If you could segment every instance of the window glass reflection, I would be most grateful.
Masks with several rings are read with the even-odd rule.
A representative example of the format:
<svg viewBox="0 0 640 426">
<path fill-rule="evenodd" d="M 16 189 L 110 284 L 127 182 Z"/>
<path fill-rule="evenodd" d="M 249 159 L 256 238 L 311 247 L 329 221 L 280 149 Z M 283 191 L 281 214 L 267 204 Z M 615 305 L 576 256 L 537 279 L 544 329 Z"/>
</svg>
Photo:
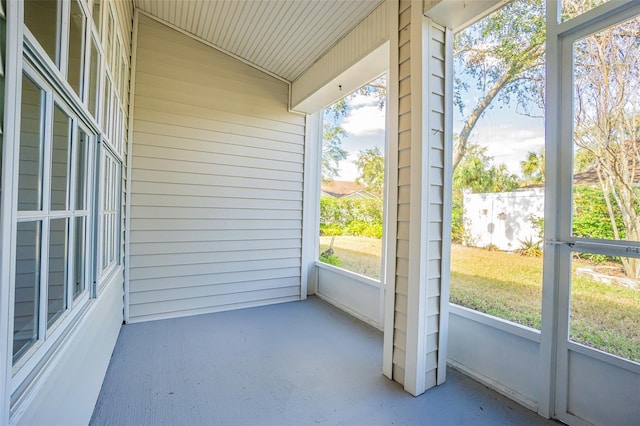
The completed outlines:
<svg viewBox="0 0 640 426">
<path fill-rule="evenodd" d="M 15 291 L 14 312 L 13 354 L 14 362 L 37 340 L 40 270 L 40 242 L 41 222 L 36 220 L 31 222 L 21 222 L 17 223 L 16 247 Z"/>
<path fill-rule="evenodd" d="M 20 136 L 19 163 L 18 188 L 18 209 L 23 211 L 28 210 L 40 210 L 42 206 L 42 150 L 42 142 L 43 92 L 27 77 L 23 75 L 22 85 L 21 125 Z"/>
</svg>

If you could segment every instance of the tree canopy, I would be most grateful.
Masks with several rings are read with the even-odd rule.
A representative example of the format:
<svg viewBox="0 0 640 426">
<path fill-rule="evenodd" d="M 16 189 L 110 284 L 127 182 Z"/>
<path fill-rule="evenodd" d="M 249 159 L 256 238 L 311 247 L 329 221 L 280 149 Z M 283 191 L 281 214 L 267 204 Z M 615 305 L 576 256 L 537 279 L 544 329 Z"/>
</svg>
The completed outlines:
<svg viewBox="0 0 640 426">
<path fill-rule="evenodd" d="M 358 170 L 358 177 L 356 178 L 356 182 L 365 186 L 369 192 L 379 196 L 382 196 L 384 188 L 384 158 L 379 148 L 377 147 L 373 147 L 359 152 L 358 157 L 354 162 Z"/>
<path fill-rule="evenodd" d="M 332 126 L 326 123 L 323 126 L 321 173 L 323 181 L 330 181 L 339 174 L 339 162 L 347 158 L 347 151 L 342 148 L 342 139 L 347 133 L 339 126 Z"/>
<path fill-rule="evenodd" d="M 462 128 L 454 144 L 453 161 L 454 169 L 459 165 L 467 150 L 471 133 L 486 110 L 494 106 L 496 101 L 503 104 L 508 104 L 514 100 L 522 113 L 530 114 L 534 106 L 543 105 L 545 34 L 545 12 L 543 0 L 516 0 L 508 4 L 489 16 L 457 34 L 454 40 L 454 61 L 456 69 L 456 75 L 454 83 L 454 103 L 464 117 Z M 472 105 L 467 105 L 466 99 L 472 91 L 474 100 Z"/>
</svg>

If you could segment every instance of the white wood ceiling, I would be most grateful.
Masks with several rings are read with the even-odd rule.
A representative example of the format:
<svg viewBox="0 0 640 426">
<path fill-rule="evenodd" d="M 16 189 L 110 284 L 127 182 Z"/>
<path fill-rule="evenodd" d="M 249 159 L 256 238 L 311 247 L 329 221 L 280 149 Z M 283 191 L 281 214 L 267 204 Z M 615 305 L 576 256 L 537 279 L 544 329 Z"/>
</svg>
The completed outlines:
<svg viewBox="0 0 640 426">
<path fill-rule="evenodd" d="M 338 41 L 377 7 L 383 0 L 135 0 L 136 7 L 154 16 L 172 24 L 212 44 L 288 81 L 293 81 Z"/>
</svg>

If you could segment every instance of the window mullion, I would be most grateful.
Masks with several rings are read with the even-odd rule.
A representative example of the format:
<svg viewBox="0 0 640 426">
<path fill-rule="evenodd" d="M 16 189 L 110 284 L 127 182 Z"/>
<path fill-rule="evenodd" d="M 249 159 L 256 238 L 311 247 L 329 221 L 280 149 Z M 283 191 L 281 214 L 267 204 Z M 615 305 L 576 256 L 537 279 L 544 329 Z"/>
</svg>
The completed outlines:
<svg viewBox="0 0 640 426">
<path fill-rule="evenodd" d="M 77 260 L 75 254 L 75 239 L 76 223 L 77 217 L 75 213 L 76 205 L 76 189 L 77 173 L 76 160 L 78 153 L 78 144 L 79 142 L 77 120 L 73 118 L 71 122 L 72 129 L 70 134 L 71 138 L 69 156 L 68 203 L 68 207 L 69 211 L 74 212 L 68 219 L 67 263 L 66 292 L 66 305 L 70 310 L 73 305 L 73 295 L 74 287 L 71 282 L 75 275 L 75 261 Z"/>
<path fill-rule="evenodd" d="M 47 215 L 50 211 L 51 175 L 52 171 L 51 167 L 53 152 L 53 115 L 54 101 L 51 92 L 45 92 L 44 113 L 42 118 L 43 126 L 43 137 L 41 145 L 43 150 L 43 168 L 41 178 L 42 211 Z M 43 340 L 46 336 L 47 328 L 48 285 L 49 255 L 50 225 L 50 218 L 46 217 L 42 220 L 40 240 L 40 262 L 39 295 L 38 330 L 38 338 Z"/>
<path fill-rule="evenodd" d="M 58 55 L 58 61 L 59 68 L 64 79 L 68 81 L 68 67 L 69 45 L 69 35 L 70 13 L 70 2 L 62 0 L 58 13 L 58 20 L 59 42 L 57 47 Z"/>
</svg>

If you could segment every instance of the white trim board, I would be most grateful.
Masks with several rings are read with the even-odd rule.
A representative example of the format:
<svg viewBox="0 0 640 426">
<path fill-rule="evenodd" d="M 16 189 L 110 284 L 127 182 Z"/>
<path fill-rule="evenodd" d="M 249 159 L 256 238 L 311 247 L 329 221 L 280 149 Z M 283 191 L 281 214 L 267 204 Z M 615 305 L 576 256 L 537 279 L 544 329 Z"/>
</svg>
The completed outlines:
<svg viewBox="0 0 640 426">
<path fill-rule="evenodd" d="M 312 94 L 297 104 L 291 105 L 291 109 L 296 111 L 310 114 L 323 109 L 344 97 L 383 74 L 386 73 L 389 67 L 389 50 L 388 41 L 386 41 L 353 65 Z"/>
</svg>

